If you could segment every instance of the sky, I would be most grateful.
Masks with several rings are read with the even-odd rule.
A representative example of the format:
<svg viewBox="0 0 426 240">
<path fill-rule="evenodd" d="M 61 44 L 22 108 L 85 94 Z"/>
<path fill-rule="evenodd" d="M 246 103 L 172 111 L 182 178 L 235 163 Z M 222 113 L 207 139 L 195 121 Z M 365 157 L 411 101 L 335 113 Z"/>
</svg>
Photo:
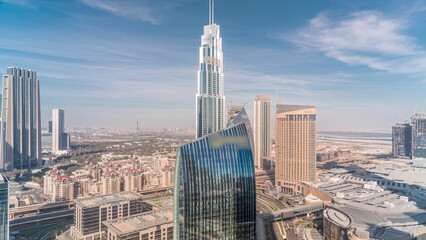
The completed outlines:
<svg viewBox="0 0 426 240">
<path fill-rule="evenodd" d="M 255 94 L 269 94 L 274 103 L 315 105 L 318 111 L 317 129 L 321 131 L 389 131 L 394 123 L 408 120 L 415 112 L 426 113 L 425 91 L 426 83 L 426 1 L 361 0 L 357 1 L 333 0 L 215 0 L 215 22 L 220 25 L 223 42 L 226 104 L 245 104 L 251 115 Z M 136 120 L 144 128 L 163 128 L 170 127 L 189 128 L 195 126 L 195 98 L 197 82 L 198 53 L 203 26 L 208 24 L 208 0 L 0 0 L 0 74 L 4 75 L 8 66 L 36 69 L 41 87 L 42 126 L 46 127 L 53 107 L 64 109 L 67 127 L 136 128 Z"/>
</svg>

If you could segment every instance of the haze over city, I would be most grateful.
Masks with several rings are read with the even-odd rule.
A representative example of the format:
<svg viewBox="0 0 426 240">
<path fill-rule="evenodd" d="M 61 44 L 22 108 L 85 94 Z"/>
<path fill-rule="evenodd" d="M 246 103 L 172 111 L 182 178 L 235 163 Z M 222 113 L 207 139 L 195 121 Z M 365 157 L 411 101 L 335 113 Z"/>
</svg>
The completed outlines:
<svg viewBox="0 0 426 240">
<path fill-rule="evenodd" d="M 222 26 L 222 32 L 225 63 L 225 92 L 227 104 L 247 104 L 248 113 L 252 114 L 252 102 L 256 94 L 269 94 L 274 103 L 315 105 L 318 110 L 317 130 L 362 131 L 389 131 L 394 123 L 406 120 L 415 112 L 425 112 L 424 95 L 426 76 L 425 30 L 422 23 L 426 20 L 426 5 L 424 1 L 352 1 L 285 1 L 235 0 L 231 1 L 218 1 L 215 18 Z M 196 0 L 160 1 L 146 1 L 83 0 L 61 1 L 1 0 L 0 5 L 0 66 L 0 75 L 5 74 L 5 66 L 16 66 L 37 70 L 41 88 L 42 127 L 47 127 L 51 109 L 59 107 L 67 109 L 67 127 L 134 128 L 137 120 L 144 127 L 170 127 L 193 128 L 195 123 L 194 110 L 195 104 L 197 57 L 202 26 L 208 22 L 205 12 L 208 2 Z"/>
</svg>

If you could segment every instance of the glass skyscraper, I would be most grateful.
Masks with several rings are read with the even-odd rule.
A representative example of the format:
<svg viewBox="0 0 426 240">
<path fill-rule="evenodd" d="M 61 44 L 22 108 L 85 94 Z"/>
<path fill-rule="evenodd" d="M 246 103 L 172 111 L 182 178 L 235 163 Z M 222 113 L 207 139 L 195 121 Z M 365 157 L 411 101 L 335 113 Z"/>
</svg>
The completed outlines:
<svg viewBox="0 0 426 240">
<path fill-rule="evenodd" d="M 224 239 L 230 240 L 237 239 L 251 240 L 256 238 L 255 222 L 256 218 L 256 196 L 254 166 L 252 153 L 245 123 L 236 123 L 233 126 L 214 133 L 182 146 L 179 149 L 177 158 L 174 203 L 174 239 L 185 240 Z"/>
<path fill-rule="evenodd" d="M 411 150 L 412 152 L 411 146 L 412 138 L 411 140 L 412 130 L 411 125 L 408 123 L 398 123 L 392 127 L 392 153 L 393 157 L 405 157 L 410 158 L 411 156 Z"/>
<path fill-rule="evenodd" d="M 7 70 L 7 74 L 3 76 L 3 89 L 1 139 L 0 169 L 8 170 L 17 169 L 28 169 L 36 167 L 41 164 L 41 145 L 40 112 L 39 82 L 35 71 L 10 66 Z"/>
<path fill-rule="evenodd" d="M 227 125 L 227 127 L 231 127 L 236 125 L 240 123 L 244 123 L 246 127 L 248 137 L 250 142 L 250 146 L 253 152 L 254 147 L 253 144 L 254 143 L 253 136 L 253 130 L 251 126 L 249 118 L 244 106 L 230 106 L 230 108 L 228 112 L 229 119 Z"/>
<path fill-rule="evenodd" d="M 418 158 L 425 159 L 426 157 L 426 114 L 416 114 L 411 118 L 412 134 L 412 158 L 414 159 Z"/>
<path fill-rule="evenodd" d="M 217 131 L 223 129 L 225 125 L 225 105 L 224 86 L 223 63 L 222 40 L 220 33 L 220 26 L 214 23 L 214 5 L 213 0 L 210 1 L 209 25 L 204 26 L 204 33 L 201 38 L 201 46 L 199 50 L 199 60 L 198 81 L 198 85 L 196 97 L 196 137 L 198 138 Z"/>
<path fill-rule="evenodd" d="M 9 218 L 8 220 L 9 214 L 9 206 L 8 202 L 9 194 L 9 186 L 8 179 L 0 174 L 0 239 L 4 240 L 8 240 L 9 238 Z"/>
</svg>

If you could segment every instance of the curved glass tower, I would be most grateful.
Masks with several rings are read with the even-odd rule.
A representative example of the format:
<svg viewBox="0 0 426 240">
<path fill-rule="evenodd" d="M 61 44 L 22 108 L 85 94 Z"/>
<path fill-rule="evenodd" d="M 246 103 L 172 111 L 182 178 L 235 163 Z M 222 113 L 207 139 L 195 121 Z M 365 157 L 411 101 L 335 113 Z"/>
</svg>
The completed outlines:
<svg viewBox="0 0 426 240">
<path fill-rule="evenodd" d="M 222 40 L 220 36 L 220 26 L 214 23 L 214 5 L 213 0 L 210 0 L 209 25 L 204 26 L 204 33 L 201 38 L 201 46 L 199 50 L 199 59 L 198 84 L 196 98 L 196 138 L 215 132 L 224 128 L 225 114 L 224 78 L 223 71 L 223 63 Z"/>
<path fill-rule="evenodd" d="M 178 153 L 176 165 L 176 171 L 174 203 L 174 239 L 185 240 L 220 239 L 242 239 L 247 240 L 256 239 L 255 223 L 256 217 L 256 199 L 254 166 L 253 157 L 245 124 L 240 123 L 231 127 L 204 137 L 180 147 Z"/>
<path fill-rule="evenodd" d="M 230 106 L 230 108 L 228 112 L 229 117 L 230 117 L 227 124 L 227 127 L 231 127 L 236 125 L 240 123 L 244 123 L 246 127 L 247 132 L 250 143 L 250 146 L 253 153 L 254 148 L 253 143 L 254 143 L 253 134 L 253 130 L 251 126 L 249 118 L 244 106 Z M 254 152 L 253 155 L 254 157 Z"/>
</svg>

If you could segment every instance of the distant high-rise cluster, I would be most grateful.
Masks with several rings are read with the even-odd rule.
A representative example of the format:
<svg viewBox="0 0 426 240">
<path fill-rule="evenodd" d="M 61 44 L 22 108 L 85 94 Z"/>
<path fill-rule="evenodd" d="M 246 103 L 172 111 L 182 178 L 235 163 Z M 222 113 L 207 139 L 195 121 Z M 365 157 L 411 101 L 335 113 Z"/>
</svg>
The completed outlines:
<svg viewBox="0 0 426 240">
<path fill-rule="evenodd" d="M 198 81 L 198 85 L 196 97 L 196 137 L 198 138 L 217 131 L 223 129 L 225 125 L 225 107 L 224 84 L 223 63 L 222 40 L 220 33 L 220 26 L 214 23 L 214 7 L 213 0 L 210 0 L 210 6 L 209 25 L 204 26 L 204 33 L 201 38 L 201 46 L 199 50 L 199 60 Z"/>
<path fill-rule="evenodd" d="M 39 82 L 36 71 L 13 67 L 7 68 L 7 74 L 3 76 L 2 115 L 1 135 L 0 143 L 1 147 L 0 162 L 0 169 L 8 170 L 17 169 L 29 169 L 37 167 L 41 164 L 41 138 L 40 115 L 40 107 Z"/>
<path fill-rule="evenodd" d="M 392 155 L 395 157 L 403 158 L 422 159 L 426 158 L 426 114 L 416 114 L 411 117 L 411 123 L 398 123 L 392 127 Z"/>
<path fill-rule="evenodd" d="M 52 152 L 55 153 L 59 153 L 68 151 L 70 146 L 70 138 L 69 134 L 65 132 L 65 127 L 64 110 L 60 109 L 53 109 L 52 112 Z"/>
<path fill-rule="evenodd" d="M 284 105 L 278 104 L 276 112 L 276 125 L 275 129 L 276 133 L 275 151 L 276 159 L 275 177 L 276 185 L 285 188 L 292 189 L 295 183 L 303 181 L 315 181 L 316 159 L 316 147 L 315 143 L 316 127 L 316 110 L 314 106 Z"/>
<path fill-rule="evenodd" d="M 255 166 L 260 169 L 264 169 L 265 166 L 264 161 L 269 158 L 271 158 L 272 145 L 271 142 L 272 141 L 271 136 L 272 125 L 271 114 L 271 101 L 268 95 L 257 95 L 254 104 L 254 154 Z"/>
</svg>

